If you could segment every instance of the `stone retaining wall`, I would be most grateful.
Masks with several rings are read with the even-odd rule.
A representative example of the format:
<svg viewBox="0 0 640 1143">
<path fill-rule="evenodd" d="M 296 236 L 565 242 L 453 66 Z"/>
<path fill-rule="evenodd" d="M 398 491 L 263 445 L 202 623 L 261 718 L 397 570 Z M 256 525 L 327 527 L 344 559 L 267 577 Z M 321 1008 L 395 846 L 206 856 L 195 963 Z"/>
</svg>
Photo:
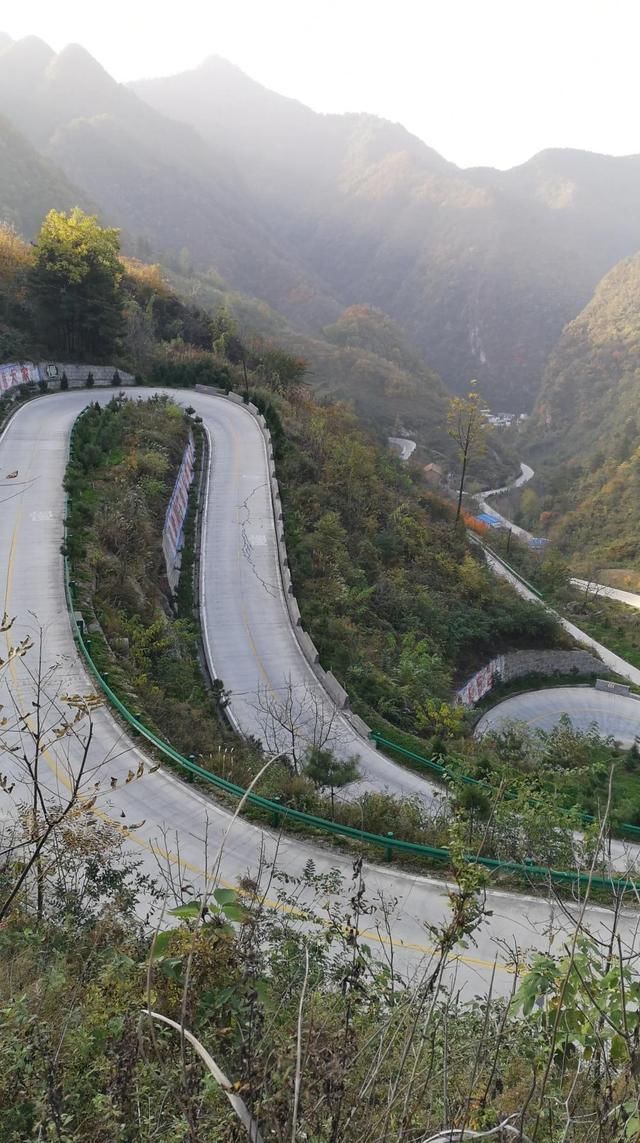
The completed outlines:
<svg viewBox="0 0 640 1143">
<path fill-rule="evenodd" d="M 479 671 L 457 692 L 457 701 L 466 706 L 472 706 L 491 690 L 497 682 L 508 682 L 532 674 L 539 674 L 544 676 L 577 674 L 582 675 L 599 675 L 603 669 L 603 664 L 597 657 L 585 650 L 530 650 L 509 652 L 498 656 Z"/>
<path fill-rule="evenodd" d="M 89 372 L 92 373 L 96 387 L 104 387 L 112 385 L 115 367 L 111 365 L 69 364 L 58 362 L 41 362 L 38 366 L 41 380 L 46 380 L 52 390 L 59 389 L 63 371 L 66 375 L 70 389 L 85 387 Z M 133 375 L 118 368 L 119 382 L 122 386 L 134 385 Z M 57 374 L 51 375 L 49 371 L 53 368 L 57 369 Z"/>
<path fill-rule="evenodd" d="M 114 365 L 75 364 L 49 361 L 44 361 L 36 363 L 20 363 L 12 365 L 0 365 L 0 392 L 4 394 L 18 389 L 20 385 L 41 382 L 46 382 L 48 387 L 54 391 L 60 388 L 60 382 L 64 372 L 70 389 L 85 387 L 89 371 L 93 376 L 95 387 L 105 387 L 113 384 Z M 119 384 L 125 386 L 135 384 L 133 375 L 123 370 L 119 370 Z"/>
</svg>

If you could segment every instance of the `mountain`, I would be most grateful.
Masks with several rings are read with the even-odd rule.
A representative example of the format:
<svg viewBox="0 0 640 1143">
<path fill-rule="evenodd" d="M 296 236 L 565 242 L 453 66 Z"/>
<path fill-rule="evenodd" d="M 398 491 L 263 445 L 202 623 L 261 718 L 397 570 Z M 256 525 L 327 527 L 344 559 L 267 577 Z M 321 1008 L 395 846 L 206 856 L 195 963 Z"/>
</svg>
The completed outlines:
<svg viewBox="0 0 640 1143">
<path fill-rule="evenodd" d="M 302 190 L 319 202 L 327 191 L 331 193 L 342 176 L 346 156 L 352 153 L 354 161 L 370 163 L 398 150 L 411 154 L 435 171 L 456 171 L 455 167 L 399 125 L 365 114 L 321 115 L 293 99 L 279 95 L 253 80 L 227 60 L 212 55 L 197 69 L 165 78 L 136 81 L 129 86 L 147 103 L 163 113 L 193 125 L 207 141 L 239 156 L 248 185 L 281 205 L 296 202 Z"/>
<path fill-rule="evenodd" d="M 567 326 L 549 360 L 530 428 L 532 463 L 536 466 L 538 483 L 545 495 L 542 508 L 550 512 L 550 536 L 568 553 L 576 553 L 580 562 L 595 562 L 604 567 L 640 567 L 640 253 L 621 262 L 603 278 L 585 309 Z"/>
<path fill-rule="evenodd" d="M 52 208 L 65 210 L 77 205 L 90 206 L 90 200 L 84 192 L 73 186 L 60 169 L 44 158 L 0 114 L 0 223 L 8 223 L 18 231 L 30 235 L 36 232 L 45 214 Z"/>
<path fill-rule="evenodd" d="M 131 86 L 150 106 L 194 126 L 207 141 L 224 147 L 235 156 L 278 237 L 295 248 L 309 270 L 317 272 L 343 306 L 365 304 L 381 309 L 399 323 L 450 387 L 463 391 L 473 375 L 495 408 L 529 408 L 535 399 L 546 359 L 566 323 L 582 309 L 601 275 L 623 256 L 640 248 L 640 158 L 616 159 L 574 151 L 546 151 L 512 171 L 460 170 L 400 126 L 368 115 L 320 115 L 259 85 L 226 61 L 212 56 L 200 68 L 172 77 L 139 81 Z"/>
<path fill-rule="evenodd" d="M 261 300 L 295 330 L 322 344 L 329 360 L 325 331 L 355 306 L 382 312 L 395 322 L 418 352 L 421 368 L 436 371 L 450 389 L 464 392 L 473 376 L 495 410 L 529 410 L 535 401 L 546 362 L 563 329 L 583 309 L 598 281 L 619 259 L 640 250 L 640 156 L 619 159 L 567 150 L 545 151 L 513 170 L 459 169 L 398 124 L 365 114 L 323 115 L 261 86 L 228 62 L 213 56 L 197 69 L 170 77 L 118 85 L 84 49 L 73 44 L 58 54 L 32 37 L 0 47 L 0 112 L 86 196 L 99 204 L 104 219 L 123 228 L 130 252 L 224 282 L 227 289 Z"/>
<path fill-rule="evenodd" d="M 287 249 L 271 235 L 232 158 L 204 142 L 194 129 L 160 114 L 111 77 L 80 45 L 70 45 L 57 55 L 41 41 L 30 37 L 7 46 L 0 55 L 0 110 L 23 135 L 99 205 L 106 220 L 117 223 L 129 234 L 144 239 L 156 255 L 176 259 L 182 253 L 204 267 L 212 266 L 240 290 L 263 296 L 304 325 L 311 297 L 315 316 L 330 321 L 341 309 L 325 292 L 315 276 L 306 273 Z"/>
</svg>

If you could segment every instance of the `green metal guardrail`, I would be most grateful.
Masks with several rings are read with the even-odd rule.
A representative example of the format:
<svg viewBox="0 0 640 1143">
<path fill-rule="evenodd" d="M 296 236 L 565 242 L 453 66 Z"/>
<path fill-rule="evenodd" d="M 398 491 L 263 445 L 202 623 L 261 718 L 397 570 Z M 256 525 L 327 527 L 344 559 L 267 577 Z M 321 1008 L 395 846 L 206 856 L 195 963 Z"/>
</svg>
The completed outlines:
<svg viewBox="0 0 640 1143">
<path fill-rule="evenodd" d="M 384 850 L 386 859 L 390 860 L 393 851 L 446 865 L 450 860 L 449 849 L 405 841 L 390 834 L 384 836 L 308 814 L 251 792 L 246 800 L 253 806 L 269 814 L 273 825 L 277 826 L 283 817 L 311 829 L 346 837 Z M 181 754 L 158 736 L 131 713 L 118 697 L 98 670 L 76 619 L 68 571 L 68 560 L 65 555 L 65 584 L 67 599 L 75 640 L 91 672 L 105 696 L 130 727 L 190 776 L 196 776 L 225 793 L 239 799 L 247 793 L 245 789 L 212 773 Z M 640 890 L 640 883 L 624 878 L 609 878 L 572 871 L 555 870 L 533 864 L 510 862 L 469 854 L 464 858 L 469 862 L 489 869 L 562 884 L 590 885 L 611 890 Z"/>
<path fill-rule="evenodd" d="M 370 737 L 378 746 L 382 746 L 420 764 L 446 780 L 450 773 L 447 768 L 431 759 L 427 759 L 374 731 L 370 731 Z M 492 787 L 488 783 L 464 774 L 456 774 L 455 777 L 466 784 L 478 786 L 488 793 L 493 793 Z M 626 834 L 633 838 L 640 838 L 640 827 L 624 822 L 617 825 L 617 830 Z M 581 811 L 580 818 L 586 824 L 592 824 L 598 820 L 595 816 Z M 516 796 L 507 791 L 504 797 L 508 799 Z"/>
<path fill-rule="evenodd" d="M 478 540 L 481 546 L 487 551 L 512 574 L 544 603 L 544 597 L 542 592 L 532 584 L 519 572 L 514 568 L 500 555 L 492 548 L 482 540 Z"/>
<path fill-rule="evenodd" d="M 244 788 L 214 774 L 183 755 L 157 735 L 132 714 L 111 688 L 95 663 L 76 617 L 70 577 L 68 555 L 64 555 L 64 572 L 65 594 L 74 638 L 83 657 L 106 698 L 130 727 L 186 773 L 189 780 L 196 776 L 228 795 L 240 799 L 248 793 Z M 383 850 L 387 861 L 391 861 L 393 852 L 422 858 L 434 863 L 447 865 L 450 861 L 450 853 L 447 848 L 409 842 L 389 834 L 383 836 L 303 812 L 250 791 L 246 801 L 254 807 L 270 815 L 273 826 L 277 826 L 283 817 L 311 829 L 348 838 Z M 640 883 L 626 878 L 610 878 L 573 871 L 556 870 L 531 863 L 508 862 L 467 853 L 465 861 L 488 869 L 566 885 L 589 886 L 620 892 L 627 890 L 640 891 Z M 445 774 L 445 768 L 379 736 L 371 736 L 440 773 Z"/>
</svg>

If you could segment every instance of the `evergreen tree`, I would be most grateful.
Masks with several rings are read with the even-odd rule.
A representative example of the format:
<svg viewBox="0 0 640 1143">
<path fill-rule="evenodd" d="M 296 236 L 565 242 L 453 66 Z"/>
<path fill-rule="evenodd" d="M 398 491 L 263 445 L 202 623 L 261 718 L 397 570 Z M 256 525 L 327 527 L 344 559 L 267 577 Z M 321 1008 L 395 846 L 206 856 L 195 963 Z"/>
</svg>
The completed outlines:
<svg viewBox="0 0 640 1143">
<path fill-rule="evenodd" d="M 318 747 L 311 747 L 305 759 L 304 768 L 305 775 L 320 789 L 330 791 L 332 818 L 335 817 L 335 791 L 359 779 L 360 773 L 356 758 L 350 758 L 343 761 L 335 757 L 332 751 Z"/>
</svg>

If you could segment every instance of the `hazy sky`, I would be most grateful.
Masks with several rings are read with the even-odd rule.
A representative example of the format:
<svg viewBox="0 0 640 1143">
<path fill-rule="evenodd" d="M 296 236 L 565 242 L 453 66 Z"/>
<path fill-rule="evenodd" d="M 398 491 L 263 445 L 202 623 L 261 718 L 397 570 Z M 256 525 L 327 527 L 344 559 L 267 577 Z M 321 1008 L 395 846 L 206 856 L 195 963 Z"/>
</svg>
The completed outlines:
<svg viewBox="0 0 640 1143">
<path fill-rule="evenodd" d="M 573 146 L 615 154 L 640 152 L 637 63 L 640 28 L 640 0 L 291 0 L 111 0 L 106 5 L 84 0 L 18 0 L 0 13 L 0 26 L 15 38 L 36 33 L 58 50 L 71 40 L 82 43 L 119 80 L 171 73 L 194 67 L 208 54 L 224 55 L 262 83 L 322 111 L 369 111 L 401 122 L 447 157 L 463 166 L 482 164 L 508 167 L 549 146 Z"/>
</svg>

